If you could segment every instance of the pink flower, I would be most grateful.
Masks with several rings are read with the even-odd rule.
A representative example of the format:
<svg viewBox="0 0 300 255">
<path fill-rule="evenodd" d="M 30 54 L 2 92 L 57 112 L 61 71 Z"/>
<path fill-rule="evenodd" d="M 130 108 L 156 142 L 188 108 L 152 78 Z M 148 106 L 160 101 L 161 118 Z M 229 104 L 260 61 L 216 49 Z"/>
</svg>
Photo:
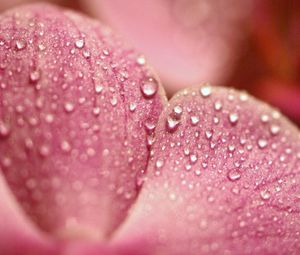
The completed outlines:
<svg viewBox="0 0 300 255">
<path fill-rule="evenodd" d="M 106 27 L 95 21 L 71 11 L 58 9 L 49 5 L 38 4 L 21 7 L 5 13 L 0 17 L 0 206 L 0 254 L 7 255 L 75 255 L 88 254 L 126 255 L 265 254 L 298 254 L 300 250 L 300 177 L 300 131 L 277 111 L 243 92 L 205 84 L 178 92 L 168 103 L 158 78 L 148 66 L 144 57 L 128 47 Z"/>
</svg>

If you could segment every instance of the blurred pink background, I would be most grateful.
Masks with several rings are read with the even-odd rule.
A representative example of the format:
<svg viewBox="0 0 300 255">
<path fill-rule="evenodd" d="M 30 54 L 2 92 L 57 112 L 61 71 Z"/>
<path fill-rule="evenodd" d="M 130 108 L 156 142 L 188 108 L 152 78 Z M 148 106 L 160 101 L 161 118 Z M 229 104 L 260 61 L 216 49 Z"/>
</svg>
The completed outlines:
<svg viewBox="0 0 300 255">
<path fill-rule="evenodd" d="M 173 94 L 181 88 L 208 81 L 215 85 L 232 86 L 246 91 L 278 108 L 294 122 L 300 126 L 300 1 L 294 0 L 283 1 L 279 0 L 230 0 L 226 1 L 218 0 L 160 0 L 154 1 L 140 0 L 49 0 L 48 2 L 74 9 L 101 20 L 111 26 L 117 31 L 131 44 L 143 53 L 148 61 L 158 73 L 169 96 Z M 34 2 L 33 0 L 0 0 L 0 12 L 23 3 Z"/>
</svg>

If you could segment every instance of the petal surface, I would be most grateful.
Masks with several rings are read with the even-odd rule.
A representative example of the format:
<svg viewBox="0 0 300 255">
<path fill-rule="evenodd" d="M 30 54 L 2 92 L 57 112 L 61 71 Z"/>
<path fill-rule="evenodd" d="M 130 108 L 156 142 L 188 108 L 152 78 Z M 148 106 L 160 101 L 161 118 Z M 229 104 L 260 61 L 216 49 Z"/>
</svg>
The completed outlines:
<svg viewBox="0 0 300 255">
<path fill-rule="evenodd" d="M 32 225 L 31 221 L 23 213 L 21 209 L 18 205 L 13 195 L 9 189 L 4 178 L 0 172 L 0 196 L 1 200 L 0 207 L 0 248 L 1 254 L 10 255 L 29 255 L 36 254 L 55 255 L 59 254 L 58 245 L 52 241 L 48 238 Z"/>
<path fill-rule="evenodd" d="M 147 138 L 151 133 L 161 111 L 165 100 L 158 80 L 145 64 L 139 54 L 127 47 L 107 28 L 95 21 L 70 11 L 58 9 L 49 5 L 39 4 L 24 6 L 5 13 L 0 18 L 0 159 L 2 170 L 7 182 L 23 209 L 40 228 L 62 238 L 87 238 L 98 239 L 107 238 L 124 218 L 128 209 L 136 197 L 139 190 L 138 173 L 145 170 L 149 153 Z"/>
<path fill-rule="evenodd" d="M 142 254 L 176 255 L 209 254 L 251 254 L 268 255 L 299 254 L 300 250 L 299 234 L 300 228 L 300 131 L 272 108 L 243 93 L 223 88 L 212 88 L 207 84 L 198 89 L 185 90 L 175 96 L 161 116 L 156 129 L 156 141 L 153 147 L 144 186 L 130 216 L 115 236 L 115 243 L 138 245 L 142 247 Z"/>
<path fill-rule="evenodd" d="M 88 0 L 83 3 L 89 7 L 90 12 L 106 21 L 117 29 L 134 45 L 146 55 L 150 62 L 157 69 L 168 92 L 173 93 L 189 84 L 193 84 L 205 81 L 217 83 L 224 82 L 232 70 L 233 64 L 238 54 L 239 43 L 244 36 L 246 31 L 243 23 L 249 12 L 252 1 L 239 1 L 233 0 L 224 2 L 217 0 L 209 1 L 205 0 L 147 1 L 133 1 L 111 0 L 106 1 Z"/>
</svg>

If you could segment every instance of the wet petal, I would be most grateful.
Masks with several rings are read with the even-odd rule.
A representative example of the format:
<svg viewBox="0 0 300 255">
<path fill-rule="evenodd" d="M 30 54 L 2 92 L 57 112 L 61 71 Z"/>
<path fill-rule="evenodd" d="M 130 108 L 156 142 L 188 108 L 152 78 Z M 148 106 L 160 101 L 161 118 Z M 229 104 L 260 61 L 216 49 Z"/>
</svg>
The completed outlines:
<svg viewBox="0 0 300 255">
<path fill-rule="evenodd" d="M 129 207 L 135 199 L 139 189 L 138 173 L 145 171 L 149 152 L 146 138 L 151 135 L 164 101 L 163 92 L 158 81 L 148 67 L 139 61 L 139 54 L 125 47 L 119 39 L 111 34 L 110 30 L 97 22 L 70 11 L 60 10 L 50 6 L 40 4 L 20 8 L 3 14 L 0 19 L 0 160 L 1 166 L 7 182 L 23 209 L 40 228 L 57 236 L 65 238 L 106 238 L 124 218 Z M 145 125 L 146 121 L 153 124 L 150 131 Z"/>
<path fill-rule="evenodd" d="M 0 176 L 0 196 L 1 200 L 0 207 L 0 248 L 1 254 L 10 255 L 17 255 L 22 254 L 26 255 L 35 254 L 43 254 L 48 255 L 53 254 L 58 254 L 58 246 L 33 226 L 30 221 L 23 213 L 21 209 L 18 205 L 8 187 L 1 173 Z M 17 245 L 15 244 L 17 239 Z"/>
<path fill-rule="evenodd" d="M 148 1 L 129 1 L 115 0 L 104 1 L 88 0 L 83 2 L 88 6 L 91 13 L 107 21 L 122 33 L 134 45 L 143 52 L 158 71 L 168 92 L 173 92 L 188 85 L 206 81 L 217 83 L 223 82 L 232 71 L 233 63 L 238 55 L 239 44 L 246 31 L 242 23 L 250 10 L 251 1 L 221 1 L 217 0 L 211 1 L 204 0 Z"/>
<path fill-rule="evenodd" d="M 170 105 L 161 116 L 156 131 L 156 138 L 158 142 L 154 144 L 144 186 L 136 204 L 132 209 L 132 213 L 115 237 L 115 243 L 141 244 L 144 254 L 270 254 L 298 254 L 300 250 L 299 234 L 300 224 L 300 134 L 298 129 L 276 111 L 265 104 L 254 99 L 246 94 L 222 88 L 214 88 L 204 84 L 200 89 L 187 90 L 178 94 L 170 101 Z M 179 106 L 182 110 L 180 115 L 174 113 Z"/>
</svg>

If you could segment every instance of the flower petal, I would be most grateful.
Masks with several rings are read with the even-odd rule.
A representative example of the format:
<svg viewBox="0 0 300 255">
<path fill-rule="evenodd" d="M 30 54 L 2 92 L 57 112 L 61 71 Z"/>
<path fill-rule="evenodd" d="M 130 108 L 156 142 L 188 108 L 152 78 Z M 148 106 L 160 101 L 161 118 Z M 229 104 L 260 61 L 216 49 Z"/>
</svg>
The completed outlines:
<svg viewBox="0 0 300 255">
<path fill-rule="evenodd" d="M 241 1 L 232 0 L 228 2 L 217 0 L 185 0 L 167 1 L 163 0 L 157 1 L 133 1 L 111 0 L 106 1 L 86 0 L 83 1 L 88 6 L 91 13 L 105 20 L 121 32 L 134 45 L 143 52 L 158 71 L 168 92 L 174 92 L 188 84 L 193 84 L 205 81 L 217 83 L 224 82 L 232 70 L 233 63 L 238 55 L 239 44 L 246 31 L 243 22 L 249 13 L 251 0 Z"/>
<path fill-rule="evenodd" d="M 125 47 L 119 39 L 111 34 L 110 30 L 97 22 L 70 11 L 59 10 L 49 5 L 38 4 L 21 7 L 5 13 L 0 19 L 0 160 L 6 180 L 20 204 L 33 221 L 44 230 L 63 238 L 83 237 L 88 238 L 106 238 L 124 218 L 128 209 L 137 196 L 139 186 L 136 179 L 139 172 L 145 170 L 149 152 L 146 141 L 147 135 L 152 132 L 165 101 L 162 88 L 156 78 L 136 52 Z"/>
<path fill-rule="evenodd" d="M 213 88 L 205 84 L 199 89 L 186 90 L 178 94 L 170 101 L 170 105 L 161 116 L 156 129 L 156 138 L 158 142 L 154 144 L 145 183 L 131 214 L 115 237 L 115 243 L 141 243 L 145 254 L 177 254 L 270 254 L 274 255 L 285 254 L 300 254 L 300 234 L 300 134 L 298 129 L 276 111 L 265 104 L 254 99 L 246 94 L 222 88 Z"/>
<path fill-rule="evenodd" d="M 58 246 L 53 242 L 48 239 L 34 227 L 25 215 L 22 214 L 22 210 L 19 207 L 9 189 L 1 173 L 0 174 L 0 196 L 1 200 L 0 207 L 0 248 L 1 254 L 10 255 L 18 255 L 43 254 L 48 255 L 53 254 L 58 254 Z M 15 244 L 17 239 L 17 245 Z"/>
</svg>

